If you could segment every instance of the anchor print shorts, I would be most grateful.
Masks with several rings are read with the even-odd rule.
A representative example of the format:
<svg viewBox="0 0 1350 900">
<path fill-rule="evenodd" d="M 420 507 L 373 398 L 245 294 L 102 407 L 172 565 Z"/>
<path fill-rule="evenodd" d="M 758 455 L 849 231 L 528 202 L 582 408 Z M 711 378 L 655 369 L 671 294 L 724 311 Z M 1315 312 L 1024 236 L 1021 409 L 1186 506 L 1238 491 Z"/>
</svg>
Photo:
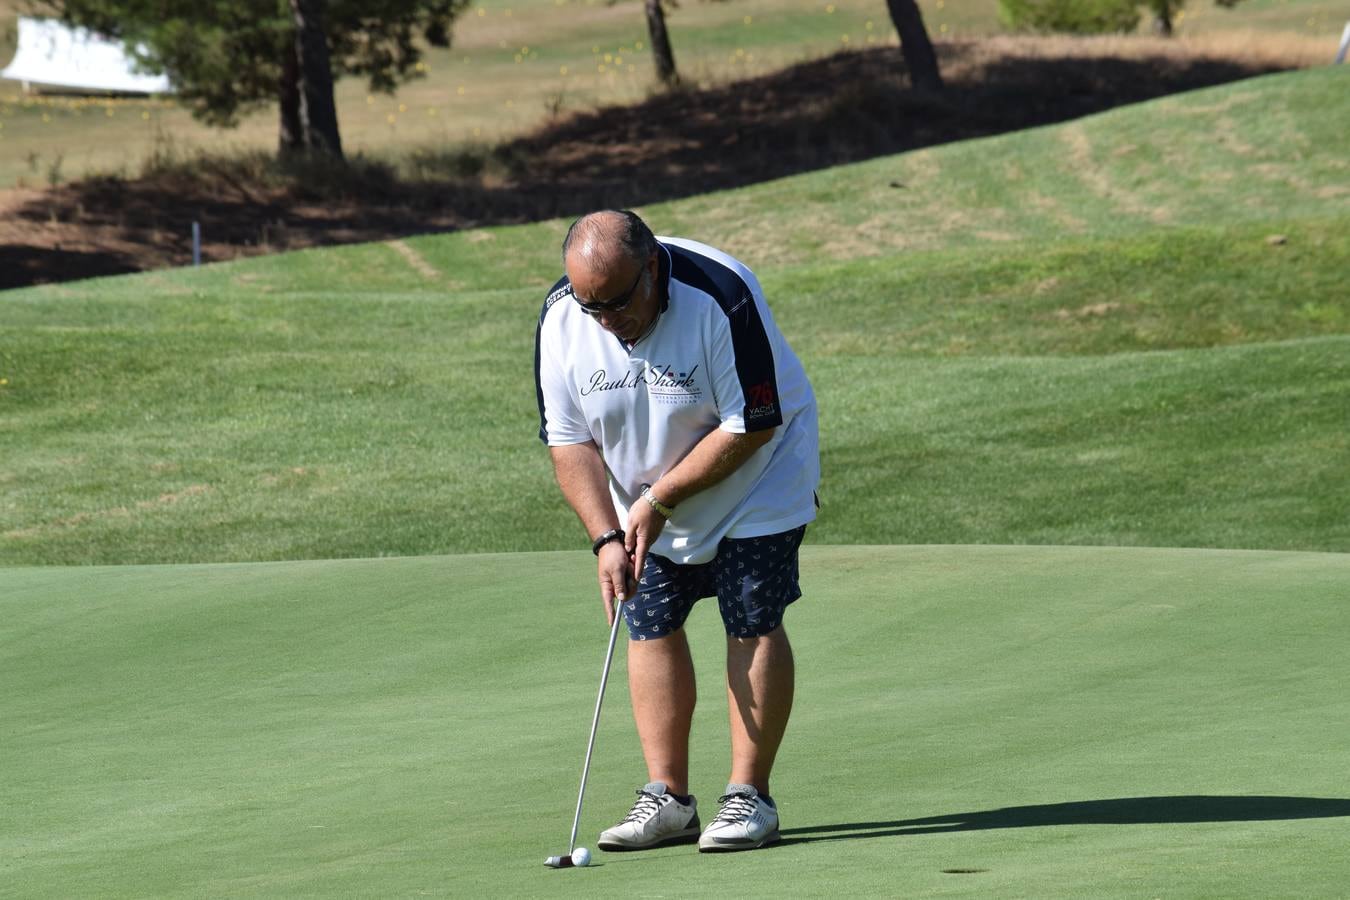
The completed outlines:
<svg viewBox="0 0 1350 900">
<path fill-rule="evenodd" d="M 719 543 L 716 557 L 704 564 L 680 565 L 654 553 L 647 557 L 635 600 L 622 606 L 631 639 L 636 640 L 660 639 L 681 628 L 695 603 L 702 598 L 716 595 L 727 635 L 746 639 L 766 635 L 781 625 L 786 607 L 800 597 L 798 554 L 807 526 L 784 532 L 752 538 L 725 538 Z"/>
</svg>

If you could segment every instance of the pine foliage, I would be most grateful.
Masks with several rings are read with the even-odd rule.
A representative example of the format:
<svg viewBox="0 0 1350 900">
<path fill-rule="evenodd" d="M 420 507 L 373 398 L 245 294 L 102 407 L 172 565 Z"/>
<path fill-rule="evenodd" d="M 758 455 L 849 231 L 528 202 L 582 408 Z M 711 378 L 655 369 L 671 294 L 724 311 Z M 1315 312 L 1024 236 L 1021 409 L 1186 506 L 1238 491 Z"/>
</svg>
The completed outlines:
<svg viewBox="0 0 1350 900">
<path fill-rule="evenodd" d="M 125 40 L 145 71 L 168 74 L 181 101 L 201 120 L 217 126 L 235 126 L 242 114 L 277 101 L 283 80 L 286 55 L 294 50 L 296 35 L 293 13 L 288 0 L 39 0 L 39 5 L 66 22 Z M 424 45 L 449 47 L 454 19 L 467 7 L 467 0 L 328 0 L 324 17 L 333 77 L 364 76 L 373 91 L 391 92 L 399 85 L 419 76 Z"/>
</svg>

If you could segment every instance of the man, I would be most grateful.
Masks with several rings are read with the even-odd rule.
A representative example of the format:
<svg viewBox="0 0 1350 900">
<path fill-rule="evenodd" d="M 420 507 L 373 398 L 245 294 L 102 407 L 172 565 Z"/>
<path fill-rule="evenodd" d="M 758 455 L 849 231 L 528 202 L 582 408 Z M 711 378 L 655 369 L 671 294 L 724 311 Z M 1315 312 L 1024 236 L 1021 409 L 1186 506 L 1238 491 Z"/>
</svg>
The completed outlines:
<svg viewBox="0 0 1350 900">
<path fill-rule="evenodd" d="M 598 838 L 601 850 L 633 850 L 698 838 L 700 851 L 751 850 L 779 839 L 778 810 L 770 792 L 770 773 L 792 708 L 794 656 L 782 623 L 785 607 L 799 597 L 797 556 L 806 525 L 814 519 L 819 472 L 816 406 L 810 382 L 775 324 L 754 274 L 737 260 L 709 246 L 679 238 L 656 238 L 636 213 L 607 210 L 581 217 L 572 225 L 562 246 L 565 274 L 548 295 L 537 331 L 536 376 L 542 430 L 561 490 L 587 530 L 596 556 L 601 597 L 610 624 L 616 599 L 629 627 L 629 693 L 649 777 L 629 815 Z M 688 781 L 688 740 L 695 699 L 695 677 L 683 624 L 695 600 L 716 595 L 727 634 L 727 676 L 732 745 L 730 781 L 709 826 L 703 832 Z"/>
</svg>

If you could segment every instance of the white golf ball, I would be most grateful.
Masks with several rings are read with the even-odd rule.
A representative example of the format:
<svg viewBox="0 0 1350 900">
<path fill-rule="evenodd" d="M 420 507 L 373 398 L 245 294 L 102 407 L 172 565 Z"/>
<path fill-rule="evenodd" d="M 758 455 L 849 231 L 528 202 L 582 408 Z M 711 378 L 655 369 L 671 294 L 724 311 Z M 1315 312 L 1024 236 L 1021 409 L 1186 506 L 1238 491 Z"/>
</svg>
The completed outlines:
<svg viewBox="0 0 1350 900">
<path fill-rule="evenodd" d="M 584 847 L 579 847 L 574 850 L 572 854 L 572 859 L 575 866 L 584 867 L 588 865 L 591 859 L 590 851 Z"/>
</svg>

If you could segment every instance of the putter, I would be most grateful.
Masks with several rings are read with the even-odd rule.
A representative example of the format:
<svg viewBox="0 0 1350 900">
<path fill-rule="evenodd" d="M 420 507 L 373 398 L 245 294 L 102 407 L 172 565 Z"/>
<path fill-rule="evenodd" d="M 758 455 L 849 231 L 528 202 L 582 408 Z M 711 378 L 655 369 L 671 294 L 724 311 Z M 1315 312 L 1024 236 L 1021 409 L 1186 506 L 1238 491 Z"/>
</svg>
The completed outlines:
<svg viewBox="0 0 1350 900">
<path fill-rule="evenodd" d="M 545 865 L 554 868 L 574 867 L 572 854 L 576 846 L 576 840 L 584 796 L 598 725 L 600 713 L 615 646 L 619 625 L 622 618 L 623 601 L 617 601 L 614 610 L 614 617 L 602 672 L 589 740 L 584 762 L 579 793 L 569 841 L 569 850 L 566 856 L 551 856 L 546 859 Z"/>
</svg>

